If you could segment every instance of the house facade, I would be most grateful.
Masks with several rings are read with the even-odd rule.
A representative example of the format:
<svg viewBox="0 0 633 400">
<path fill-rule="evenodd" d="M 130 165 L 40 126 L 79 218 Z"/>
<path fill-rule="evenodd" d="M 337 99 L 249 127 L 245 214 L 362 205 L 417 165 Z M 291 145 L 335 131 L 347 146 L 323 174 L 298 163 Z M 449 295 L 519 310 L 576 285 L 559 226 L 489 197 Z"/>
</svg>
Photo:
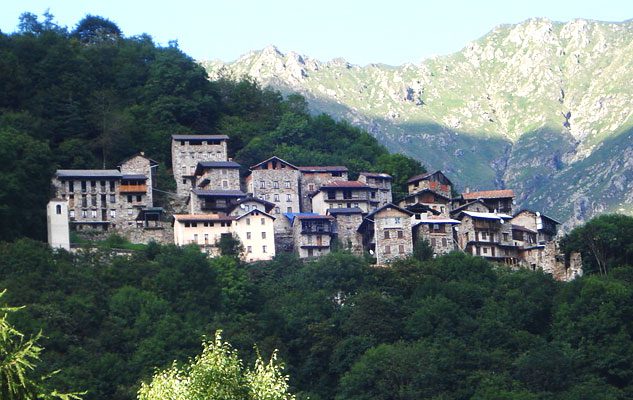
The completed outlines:
<svg viewBox="0 0 633 400">
<path fill-rule="evenodd" d="M 183 198 L 189 196 L 189 190 L 195 186 L 195 172 L 198 163 L 206 161 L 228 161 L 227 152 L 227 146 L 228 136 L 224 135 L 172 135 L 171 149 L 172 163 L 172 171 L 176 184 L 176 193 Z"/>
</svg>

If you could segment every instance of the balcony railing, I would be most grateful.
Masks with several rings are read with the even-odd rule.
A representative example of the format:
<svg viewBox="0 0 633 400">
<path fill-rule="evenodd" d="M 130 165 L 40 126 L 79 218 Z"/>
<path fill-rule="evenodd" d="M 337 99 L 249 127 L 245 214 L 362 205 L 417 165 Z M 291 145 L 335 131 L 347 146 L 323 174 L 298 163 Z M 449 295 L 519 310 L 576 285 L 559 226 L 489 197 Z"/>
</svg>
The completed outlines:
<svg viewBox="0 0 633 400">
<path fill-rule="evenodd" d="M 120 192 L 123 193 L 145 193 L 147 190 L 147 185 L 143 184 L 144 185 L 120 185 Z"/>
</svg>

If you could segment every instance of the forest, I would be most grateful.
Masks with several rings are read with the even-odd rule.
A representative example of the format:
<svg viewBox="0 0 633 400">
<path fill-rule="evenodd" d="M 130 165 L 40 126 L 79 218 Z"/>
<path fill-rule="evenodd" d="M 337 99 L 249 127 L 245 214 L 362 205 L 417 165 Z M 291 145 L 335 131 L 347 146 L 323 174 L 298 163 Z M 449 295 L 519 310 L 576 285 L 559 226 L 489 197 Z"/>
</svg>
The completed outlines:
<svg viewBox="0 0 633 400">
<path fill-rule="evenodd" d="M 76 252 L 55 251 L 43 242 L 48 184 L 54 169 L 114 167 L 118 161 L 142 149 L 160 164 L 159 188 L 171 190 L 169 142 L 172 133 L 228 133 L 233 158 L 246 167 L 274 154 L 298 164 L 343 164 L 354 174 L 362 170 L 389 172 L 400 190 L 407 177 L 424 170 L 417 161 L 390 153 L 368 133 L 325 115 L 311 115 L 303 98 L 267 90 L 249 80 L 209 82 L 203 70 L 174 43 L 158 47 L 148 35 L 126 37 L 113 21 L 89 15 L 71 29 L 58 26 L 50 13 L 41 18 L 25 12 L 16 33 L 0 33 L 0 218 L 0 299 L 0 395 L 4 398 L 162 399 L 174 377 L 185 377 L 217 390 L 214 398 L 287 399 L 290 392 L 298 399 L 562 399 L 633 399 L 633 217 L 603 215 L 574 230 L 561 243 L 566 252 L 582 251 L 586 275 L 569 283 L 558 282 L 542 272 L 509 269 L 457 252 L 431 260 L 424 250 L 387 268 L 374 268 L 363 258 L 339 251 L 317 260 L 303 261 L 290 254 L 281 254 L 268 263 L 245 263 L 231 250 L 209 260 L 197 248 L 152 244 L 123 254 L 104 248 Z M 208 365 L 220 359 L 226 367 L 219 376 Z M 236 383 L 230 390 L 216 385 L 219 381 Z"/>
</svg>

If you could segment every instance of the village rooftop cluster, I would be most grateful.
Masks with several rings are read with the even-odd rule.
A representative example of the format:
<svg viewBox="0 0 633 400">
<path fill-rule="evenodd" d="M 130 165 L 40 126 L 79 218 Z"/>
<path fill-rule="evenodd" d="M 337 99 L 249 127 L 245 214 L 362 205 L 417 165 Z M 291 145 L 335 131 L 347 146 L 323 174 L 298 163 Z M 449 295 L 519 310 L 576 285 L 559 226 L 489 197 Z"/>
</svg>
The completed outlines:
<svg viewBox="0 0 633 400">
<path fill-rule="evenodd" d="M 361 172 L 356 180 L 350 180 L 345 166 L 297 166 L 275 156 L 252 166 L 244 180 L 240 179 L 240 165 L 227 157 L 227 135 L 172 135 L 172 168 L 176 186 L 170 219 L 163 208 L 155 207 L 153 200 L 156 162 L 140 153 L 122 161 L 117 170 L 58 170 L 52 180 L 54 195 L 47 209 L 49 240 L 52 246 L 70 249 L 70 231 L 94 238 L 115 232 L 135 243 L 174 243 L 179 246 L 193 244 L 212 257 L 218 254 L 218 242 L 223 235 L 231 235 L 242 243 L 244 261 L 269 260 L 280 252 L 294 252 L 301 258 L 319 257 L 328 253 L 336 246 L 360 255 L 368 253 L 375 258 L 377 265 L 387 265 L 396 259 L 410 256 L 417 243 L 427 240 L 436 256 L 458 250 L 499 262 L 533 269 L 540 268 L 562 280 L 569 280 L 582 273 L 578 255 L 566 259 L 560 254 L 556 238 L 559 222 L 539 212 L 528 210 L 514 210 L 514 192 L 508 189 L 468 192 L 453 197 L 453 183 L 440 171 L 422 174 L 408 179 L 408 194 L 396 203 L 392 200 L 391 176 L 385 173 Z"/>
</svg>

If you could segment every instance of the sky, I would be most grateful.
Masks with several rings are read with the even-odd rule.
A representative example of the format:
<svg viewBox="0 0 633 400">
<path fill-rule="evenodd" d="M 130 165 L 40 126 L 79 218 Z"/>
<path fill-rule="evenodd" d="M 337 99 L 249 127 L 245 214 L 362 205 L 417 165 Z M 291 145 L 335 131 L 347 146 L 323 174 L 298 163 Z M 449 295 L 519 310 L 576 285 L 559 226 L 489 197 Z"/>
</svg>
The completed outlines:
<svg viewBox="0 0 633 400">
<path fill-rule="evenodd" d="M 381 63 L 399 65 L 409 62 L 416 63 L 431 56 L 449 54 L 463 48 L 467 43 L 484 35 L 498 25 L 518 23 L 530 18 L 541 17 L 564 22 L 577 18 L 582 18 L 606 21 L 621 21 L 633 18 L 633 0 L 521 0 L 433 0 L 319 0 L 310 2 L 294 0 L 237 0 L 229 1 L 207 0 L 154 1 L 140 0 L 19 0 L 0 0 L 0 31 L 7 33 L 16 31 L 20 13 L 28 11 L 41 16 L 48 8 L 58 24 L 72 29 L 87 13 L 108 18 L 118 25 L 126 36 L 148 33 L 158 44 L 167 45 L 170 40 L 177 40 L 180 48 L 196 60 L 213 60 L 231 61 L 252 50 L 258 50 L 274 44 L 283 52 L 293 51 L 324 61 L 341 57 L 355 64 Z"/>
</svg>

